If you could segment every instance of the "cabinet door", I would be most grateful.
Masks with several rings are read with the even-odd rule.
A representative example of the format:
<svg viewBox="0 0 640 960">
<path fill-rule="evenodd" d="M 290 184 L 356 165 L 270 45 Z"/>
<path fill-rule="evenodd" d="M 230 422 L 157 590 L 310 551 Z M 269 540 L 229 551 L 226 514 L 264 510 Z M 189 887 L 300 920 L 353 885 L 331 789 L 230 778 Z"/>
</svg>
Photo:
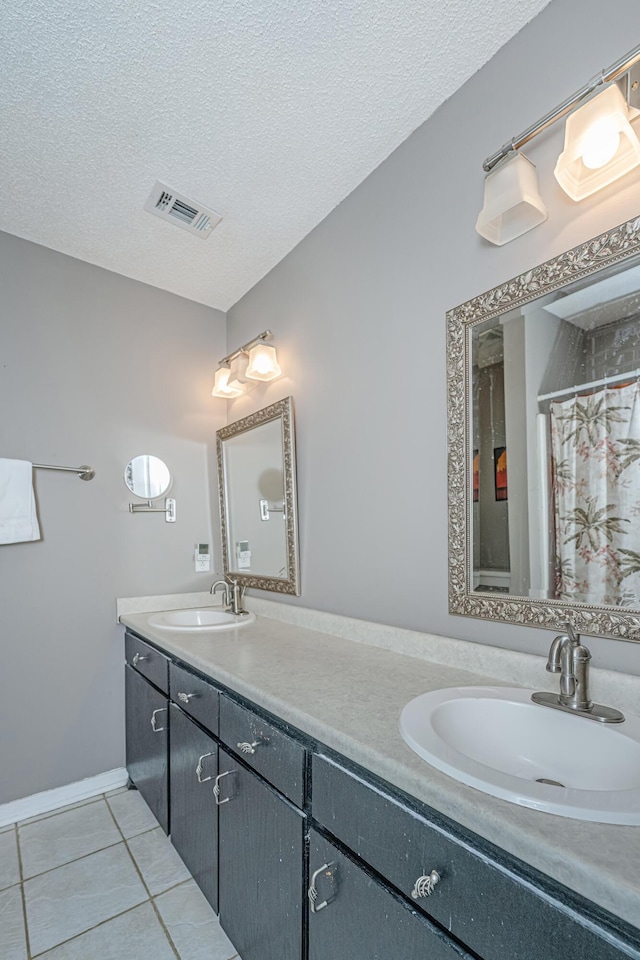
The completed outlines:
<svg viewBox="0 0 640 960">
<path fill-rule="evenodd" d="M 218 815 L 213 788 L 218 769 L 217 744 L 175 705 L 170 704 L 170 777 L 171 841 L 214 910 L 218 912 Z"/>
<path fill-rule="evenodd" d="M 309 960 L 428 960 L 460 960 L 471 957 L 464 949 L 354 862 L 343 855 L 328 841 L 312 830 L 311 834 L 309 871 L 313 882 L 313 893 L 316 912 L 310 912 L 309 929 Z"/>
<path fill-rule="evenodd" d="M 155 815 L 164 831 L 168 833 L 168 732 L 169 718 L 167 697 L 162 694 L 131 667 L 125 664 L 126 730 L 126 759 L 129 776 Z"/>
<path fill-rule="evenodd" d="M 220 749 L 219 802 L 219 838 L 220 923 L 243 960 L 301 960 L 303 945 L 303 863 L 305 816 L 255 775 Z"/>
</svg>

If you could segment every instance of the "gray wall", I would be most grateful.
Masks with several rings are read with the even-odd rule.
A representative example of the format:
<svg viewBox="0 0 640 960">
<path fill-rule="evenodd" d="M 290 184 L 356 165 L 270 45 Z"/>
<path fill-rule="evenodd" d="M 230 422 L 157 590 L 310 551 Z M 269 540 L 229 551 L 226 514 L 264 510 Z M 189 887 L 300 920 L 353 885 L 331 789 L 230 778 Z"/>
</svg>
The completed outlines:
<svg viewBox="0 0 640 960">
<path fill-rule="evenodd" d="M 0 546 L 0 803 L 124 765 L 123 630 L 115 624 L 115 597 L 207 589 L 214 575 L 194 573 L 193 551 L 196 541 L 220 541 L 216 512 L 212 514 L 209 491 L 215 491 L 215 430 L 226 421 L 225 405 L 209 396 L 216 360 L 226 352 L 224 314 L 5 234 L 0 234 L 0 456 L 67 465 L 90 463 L 97 474 L 88 484 L 69 474 L 35 471 L 42 542 Z M 167 524 L 162 515 L 136 516 L 128 514 L 129 493 L 122 479 L 126 462 L 138 453 L 153 453 L 166 461 L 175 477 L 171 493 L 177 500 L 177 523 Z"/>
<path fill-rule="evenodd" d="M 637 172 L 577 205 L 556 185 L 552 171 L 562 146 L 562 123 L 534 142 L 526 152 L 537 165 L 550 217 L 545 224 L 501 249 L 485 243 L 473 230 L 482 199 L 482 159 L 623 53 L 634 42 L 628 26 L 637 22 L 637 0 L 618 0 L 614 9 L 598 0 L 555 0 L 413 135 L 228 313 L 229 346 L 243 342 L 268 325 L 276 335 L 281 364 L 290 380 L 271 385 L 268 400 L 292 393 L 296 403 L 302 578 L 302 596 L 292 602 L 344 614 L 532 652 L 546 652 L 551 634 L 540 630 L 452 617 L 447 612 L 446 428 L 445 407 L 445 310 L 640 212 L 640 176 Z M 621 642 L 590 641 L 597 664 L 640 672 L 639 647 Z M 230 403 L 230 420 L 246 415 L 258 405 L 252 396 Z"/>
</svg>

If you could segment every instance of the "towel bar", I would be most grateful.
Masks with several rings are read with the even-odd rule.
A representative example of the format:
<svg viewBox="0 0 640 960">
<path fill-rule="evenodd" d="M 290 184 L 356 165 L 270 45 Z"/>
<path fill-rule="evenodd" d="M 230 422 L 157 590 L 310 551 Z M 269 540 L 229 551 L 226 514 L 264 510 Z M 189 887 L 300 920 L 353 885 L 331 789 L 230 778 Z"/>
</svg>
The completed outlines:
<svg viewBox="0 0 640 960">
<path fill-rule="evenodd" d="M 87 465 L 82 465 L 78 467 L 73 467 L 32 463 L 33 468 L 59 471 L 72 472 L 78 474 L 81 479 L 87 481 L 92 480 L 95 475 L 95 470 L 91 467 Z"/>
</svg>

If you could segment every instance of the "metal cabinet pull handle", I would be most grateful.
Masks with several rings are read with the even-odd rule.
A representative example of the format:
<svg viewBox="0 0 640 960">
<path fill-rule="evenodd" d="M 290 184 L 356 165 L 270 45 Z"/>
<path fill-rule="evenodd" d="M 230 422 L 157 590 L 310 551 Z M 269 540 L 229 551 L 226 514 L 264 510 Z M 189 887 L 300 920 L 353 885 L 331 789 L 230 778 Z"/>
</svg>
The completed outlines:
<svg viewBox="0 0 640 960">
<path fill-rule="evenodd" d="M 213 753 L 205 753 L 204 755 L 200 756 L 198 762 L 197 766 L 195 770 L 198 782 L 202 784 L 207 782 L 213 779 L 213 776 L 202 777 L 203 769 L 203 760 L 214 755 Z"/>
<path fill-rule="evenodd" d="M 190 700 L 199 696 L 195 693 L 189 694 L 182 692 L 178 692 L 177 697 L 182 703 L 188 704 Z"/>
<path fill-rule="evenodd" d="M 149 656 L 140 654 L 139 652 L 136 652 L 132 660 L 132 664 L 135 668 L 141 661 L 150 659 Z"/>
<path fill-rule="evenodd" d="M 411 895 L 413 899 L 424 898 L 431 895 L 436 885 L 442 879 L 436 870 L 432 870 L 430 874 L 421 876 L 416 880 Z"/>
<path fill-rule="evenodd" d="M 323 909 L 335 899 L 335 894 L 319 903 L 317 902 L 318 898 L 318 893 L 316 887 L 316 880 L 320 874 L 326 872 L 328 878 L 333 880 L 334 875 L 331 869 L 334 865 L 332 861 L 324 864 L 312 874 L 308 891 L 308 897 L 312 913 L 317 913 Z"/>
<path fill-rule="evenodd" d="M 221 792 L 219 782 L 223 777 L 227 776 L 236 772 L 235 770 L 231 770 L 219 774 L 216 776 L 214 785 L 213 787 L 213 791 L 215 798 L 216 805 L 219 806 L 229 802 L 232 797 L 228 797 L 223 800 L 220 800 L 220 794 Z"/>
<path fill-rule="evenodd" d="M 151 716 L 151 726 L 154 732 L 160 732 L 166 729 L 164 727 L 157 727 L 156 715 L 162 712 L 166 712 L 166 708 L 159 708 L 154 710 Z"/>
<path fill-rule="evenodd" d="M 255 748 L 261 745 L 265 745 L 268 741 L 264 739 L 259 739 L 250 743 L 248 742 L 238 742 L 237 747 L 242 753 L 254 755 L 256 751 Z"/>
</svg>

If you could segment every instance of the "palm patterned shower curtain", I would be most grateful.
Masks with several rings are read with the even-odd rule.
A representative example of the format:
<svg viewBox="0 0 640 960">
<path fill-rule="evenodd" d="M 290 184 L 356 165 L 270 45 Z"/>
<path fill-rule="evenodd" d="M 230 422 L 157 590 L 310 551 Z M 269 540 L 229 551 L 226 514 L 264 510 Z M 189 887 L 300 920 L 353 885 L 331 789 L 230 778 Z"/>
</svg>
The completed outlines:
<svg viewBox="0 0 640 960">
<path fill-rule="evenodd" d="M 553 463 L 553 487 L 555 506 L 556 596 L 561 599 L 626 606 L 640 606 L 640 382 L 621 387 L 604 389 L 593 394 L 550 404 Z"/>
</svg>

